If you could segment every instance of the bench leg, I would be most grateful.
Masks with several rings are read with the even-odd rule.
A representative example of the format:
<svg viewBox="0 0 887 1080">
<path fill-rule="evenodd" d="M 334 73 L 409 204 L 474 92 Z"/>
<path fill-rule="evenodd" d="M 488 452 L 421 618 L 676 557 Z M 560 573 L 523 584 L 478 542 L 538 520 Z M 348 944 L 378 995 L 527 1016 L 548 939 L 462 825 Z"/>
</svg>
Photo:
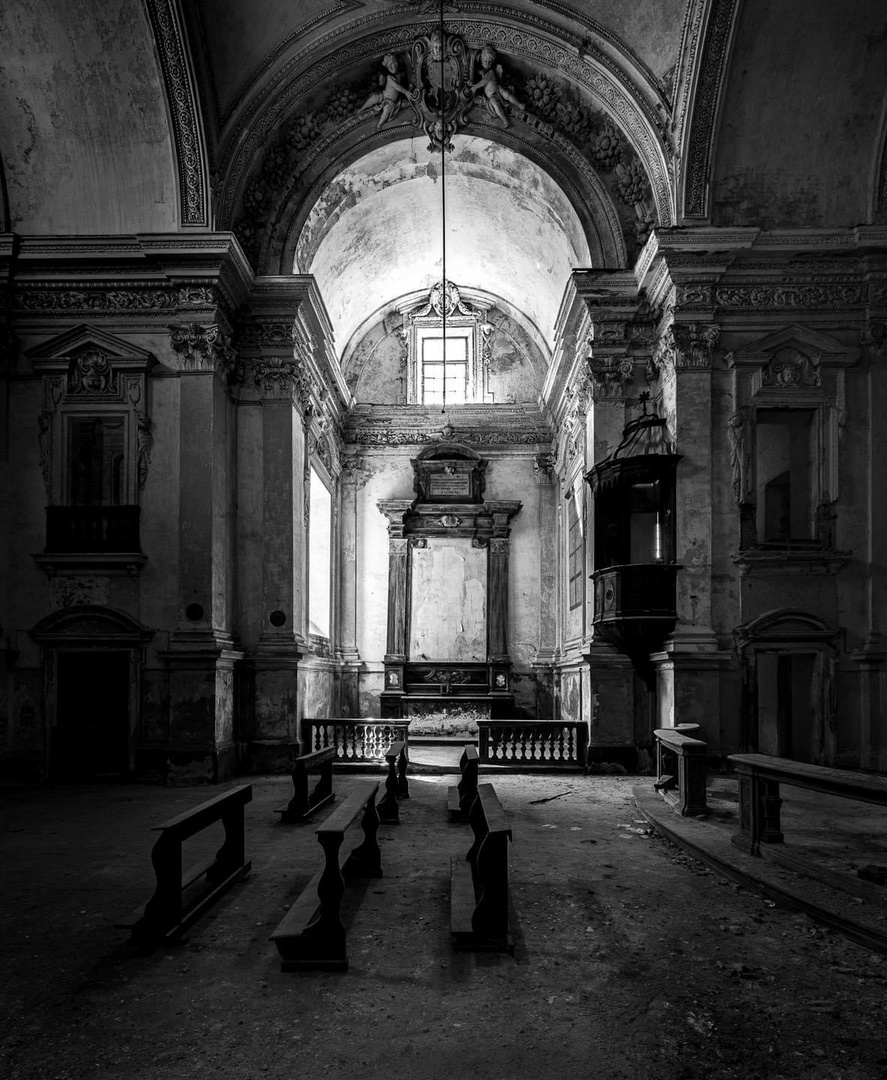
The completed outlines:
<svg viewBox="0 0 887 1080">
<path fill-rule="evenodd" d="M 144 915 L 132 928 L 131 935 L 133 941 L 144 942 L 158 938 L 181 921 L 182 913 L 182 843 L 163 833 L 153 846 L 151 858 L 156 878 L 155 891 L 145 908 Z"/>
<path fill-rule="evenodd" d="M 333 762 L 330 760 L 321 763 L 319 767 L 319 779 L 312 792 L 309 803 L 309 807 L 313 808 L 322 804 L 333 798 Z"/>
<path fill-rule="evenodd" d="M 678 767 L 680 802 L 680 812 L 682 816 L 691 816 L 707 813 L 706 794 L 707 763 L 705 754 L 685 753 L 679 756 Z"/>
<path fill-rule="evenodd" d="M 373 878 L 382 877 L 381 856 L 377 835 L 380 820 L 375 801 L 376 796 L 374 791 L 367 803 L 360 823 L 364 833 L 364 840 L 359 846 L 351 851 L 343 867 L 343 873 L 346 878 Z"/>
<path fill-rule="evenodd" d="M 342 833 L 319 833 L 318 839 L 324 849 L 325 865 L 317 887 L 319 909 L 316 915 L 305 927 L 301 934 L 307 945 L 305 952 L 311 956 L 317 955 L 345 962 L 345 930 L 340 918 L 341 900 L 346 886 L 339 865 L 339 851 L 343 838 Z"/>
<path fill-rule="evenodd" d="M 473 932 L 501 948 L 508 948 L 508 839 L 505 833 L 488 833 L 481 844 L 477 854 L 476 867 L 477 880 L 476 885 L 477 903 L 471 919 Z"/>
<path fill-rule="evenodd" d="M 307 811 L 309 803 L 308 794 L 308 779 L 307 774 L 303 766 L 299 764 L 298 759 L 291 772 L 294 793 L 283 814 L 282 819 L 286 822 L 295 821 L 301 819 Z"/>
<path fill-rule="evenodd" d="M 780 826 L 780 813 L 781 801 L 778 782 L 759 778 L 752 770 L 739 767 L 737 771 L 739 780 L 740 831 L 732 837 L 733 844 L 749 854 L 759 856 L 761 843 L 782 843 L 784 838 Z"/>
<path fill-rule="evenodd" d="M 221 820 L 225 831 L 225 841 L 216 854 L 216 863 L 206 872 L 207 881 L 214 882 L 227 877 L 234 871 L 245 866 L 245 842 L 244 809 L 242 804 L 223 815 Z"/>
<path fill-rule="evenodd" d="M 409 798 L 409 788 L 407 776 L 408 758 L 405 746 L 398 757 L 397 770 L 398 774 L 397 781 L 397 789 L 396 793 L 399 798 Z"/>
<path fill-rule="evenodd" d="M 385 794 L 378 806 L 378 812 L 379 820 L 385 823 L 399 823 L 399 810 L 397 800 L 397 784 L 396 759 L 392 755 L 388 759 L 388 772 L 385 783 Z"/>
<path fill-rule="evenodd" d="M 469 814 L 471 807 L 477 795 L 478 773 L 478 763 L 476 759 L 466 763 L 458 785 L 460 813 L 466 818 Z"/>
</svg>

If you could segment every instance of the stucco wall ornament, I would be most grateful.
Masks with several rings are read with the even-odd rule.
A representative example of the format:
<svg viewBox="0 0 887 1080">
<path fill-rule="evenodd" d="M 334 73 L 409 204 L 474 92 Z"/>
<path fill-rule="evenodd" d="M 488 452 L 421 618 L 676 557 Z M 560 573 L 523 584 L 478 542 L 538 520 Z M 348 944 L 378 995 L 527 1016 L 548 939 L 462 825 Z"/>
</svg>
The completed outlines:
<svg viewBox="0 0 887 1080">
<path fill-rule="evenodd" d="M 554 480 L 555 454 L 551 452 L 545 452 L 535 456 L 533 463 L 534 477 L 538 486 L 549 486 L 553 484 Z"/>
<path fill-rule="evenodd" d="M 112 367 L 110 354 L 100 348 L 91 348 L 72 359 L 68 375 L 67 391 L 69 395 L 92 396 L 118 396 L 118 388 L 116 374 Z"/>
<path fill-rule="evenodd" d="M 887 349 L 887 324 L 883 321 L 872 321 L 869 326 L 860 331 L 860 344 L 874 357 L 882 357 Z"/>
<path fill-rule="evenodd" d="M 138 485 L 140 489 L 144 487 L 147 479 L 149 466 L 151 461 L 150 452 L 153 446 L 154 439 L 153 432 L 153 424 L 150 418 L 144 414 L 137 414 L 137 467 Z"/>
<path fill-rule="evenodd" d="M 404 99 L 409 100 L 415 99 L 417 93 L 404 86 L 405 77 L 397 56 L 389 52 L 381 59 L 384 72 L 379 75 L 380 90 L 370 94 L 358 111 L 359 113 L 379 109 L 379 119 L 376 126 L 378 131 L 387 121 L 395 118 L 400 111 Z"/>
<path fill-rule="evenodd" d="M 446 280 L 445 285 L 440 282 L 435 283 L 429 292 L 427 302 L 418 310 L 411 312 L 411 318 L 422 318 L 434 313 L 437 317 L 442 317 L 445 311 L 447 317 L 457 313 L 471 316 L 477 313 L 461 297 L 458 287 L 453 282 Z"/>
<path fill-rule="evenodd" d="M 748 501 L 748 486 L 751 476 L 749 427 L 747 415 L 741 410 L 728 418 L 728 435 L 730 443 L 731 483 L 734 500 L 738 505 Z"/>
<path fill-rule="evenodd" d="M 762 386 L 784 388 L 791 387 L 817 387 L 821 385 L 820 356 L 806 356 L 793 349 L 784 349 L 772 357 L 762 371 Z"/>
</svg>

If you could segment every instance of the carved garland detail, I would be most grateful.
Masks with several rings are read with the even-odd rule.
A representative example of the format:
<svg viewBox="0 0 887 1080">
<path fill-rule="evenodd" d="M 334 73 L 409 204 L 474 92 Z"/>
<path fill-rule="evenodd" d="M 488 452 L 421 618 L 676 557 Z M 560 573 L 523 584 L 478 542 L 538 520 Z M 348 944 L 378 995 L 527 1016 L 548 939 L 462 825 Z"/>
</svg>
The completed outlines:
<svg viewBox="0 0 887 1080">
<path fill-rule="evenodd" d="M 184 226 L 205 226 L 209 224 L 207 171 L 200 141 L 198 111 L 189 76 L 182 31 L 171 0 L 146 0 L 161 63 L 174 130 L 181 196 L 181 221 Z"/>
</svg>

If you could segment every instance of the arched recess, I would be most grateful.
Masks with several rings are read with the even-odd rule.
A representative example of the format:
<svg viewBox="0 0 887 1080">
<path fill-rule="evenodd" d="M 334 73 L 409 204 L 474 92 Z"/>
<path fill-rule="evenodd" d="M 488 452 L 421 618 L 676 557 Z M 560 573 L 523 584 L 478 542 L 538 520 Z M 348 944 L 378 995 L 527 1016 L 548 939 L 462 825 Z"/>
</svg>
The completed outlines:
<svg viewBox="0 0 887 1080">
<path fill-rule="evenodd" d="M 734 637 L 743 669 L 743 750 L 828 765 L 835 764 L 837 752 L 836 725 L 835 674 L 841 630 L 820 616 L 803 610 L 783 608 L 770 610 L 735 628 Z"/>
<path fill-rule="evenodd" d="M 43 649 L 46 766 L 49 773 L 59 779 L 79 780 L 103 773 L 128 774 L 136 769 L 141 701 L 141 676 L 145 649 L 155 632 L 119 609 L 94 605 L 79 605 L 51 613 L 34 626 L 29 634 Z"/>
<path fill-rule="evenodd" d="M 485 290 L 461 288 L 458 294 L 469 310 L 477 315 L 480 324 L 482 360 L 487 376 L 485 380 L 493 403 L 519 404 L 538 401 L 552 354 L 543 337 L 522 311 L 500 296 Z M 343 350 L 341 363 L 345 379 L 357 403 L 406 404 L 411 360 L 410 315 L 428 305 L 430 292 L 426 289 L 404 294 L 376 309 L 355 331 Z"/>
<path fill-rule="evenodd" d="M 616 203 L 623 233 L 630 232 L 629 250 L 616 253 L 621 244 L 616 239 L 603 257 L 605 265 L 622 266 L 631 261 L 652 224 L 669 225 L 674 219 L 666 134 L 648 97 L 622 68 L 559 42 L 563 34 L 552 24 L 543 34 L 522 25 L 519 31 L 503 22 L 448 21 L 447 32 L 462 35 L 470 52 L 492 41 L 510 82 L 522 96 L 521 107 L 511 107 L 509 130 L 494 127 L 480 100 L 469 111 L 463 133 L 496 137 L 526 153 L 531 146 L 539 161 L 582 191 L 591 191 L 591 215 L 601 233 L 607 233 Z M 263 272 L 280 272 L 273 254 L 282 249 L 281 220 L 294 218 L 332 161 L 340 168 L 377 143 L 408 135 L 408 110 L 376 134 L 374 114 L 358 112 L 367 90 L 376 86 L 381 56 L 389 51 L 406 56 L 414 42 L 434 25 L 413 24 L 370 34 L 331 51 L 291 76 L 290 81 L 261 93 L 230 133 L 222 159 L 221 224 L 236 231 L 245 250 Z M 604 215 L 597 189 L 606 191 Z"/>
</svg>

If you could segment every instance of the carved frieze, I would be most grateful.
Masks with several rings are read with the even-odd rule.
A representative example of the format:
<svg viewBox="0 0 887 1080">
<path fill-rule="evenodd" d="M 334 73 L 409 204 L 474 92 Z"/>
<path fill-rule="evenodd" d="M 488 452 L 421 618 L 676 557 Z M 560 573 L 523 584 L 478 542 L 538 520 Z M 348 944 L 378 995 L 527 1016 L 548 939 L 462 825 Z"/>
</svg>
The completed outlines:
<svg viewBox="0 0 887 1080">
<path fill-rule="evenodd" d="M 66 288 L 50 289 L 18 283 L 12 295 L 12 310 L 19 312 L 62 312 L 70 316 L 117 316 L 128 312 L 142 314 L 161 314 L 187 309 L 216 308 L 221 301 L 221 297 L 213 287 L 191 286 L 177 288 L 159 287 L 110 288 L 104 287 L 70 289 Z"/>
<path fill-rule="evenodd" d="M 842 308 L 863 306 L 866 301 L 866 291 L 862 284 L 818 283 L 787 285 L 775 284 L 771 285 L 760 284 L 747 286 L 719 286 L 714 291 L 715 303 L 721 307 L 742 308 Z"/>
</svg>

